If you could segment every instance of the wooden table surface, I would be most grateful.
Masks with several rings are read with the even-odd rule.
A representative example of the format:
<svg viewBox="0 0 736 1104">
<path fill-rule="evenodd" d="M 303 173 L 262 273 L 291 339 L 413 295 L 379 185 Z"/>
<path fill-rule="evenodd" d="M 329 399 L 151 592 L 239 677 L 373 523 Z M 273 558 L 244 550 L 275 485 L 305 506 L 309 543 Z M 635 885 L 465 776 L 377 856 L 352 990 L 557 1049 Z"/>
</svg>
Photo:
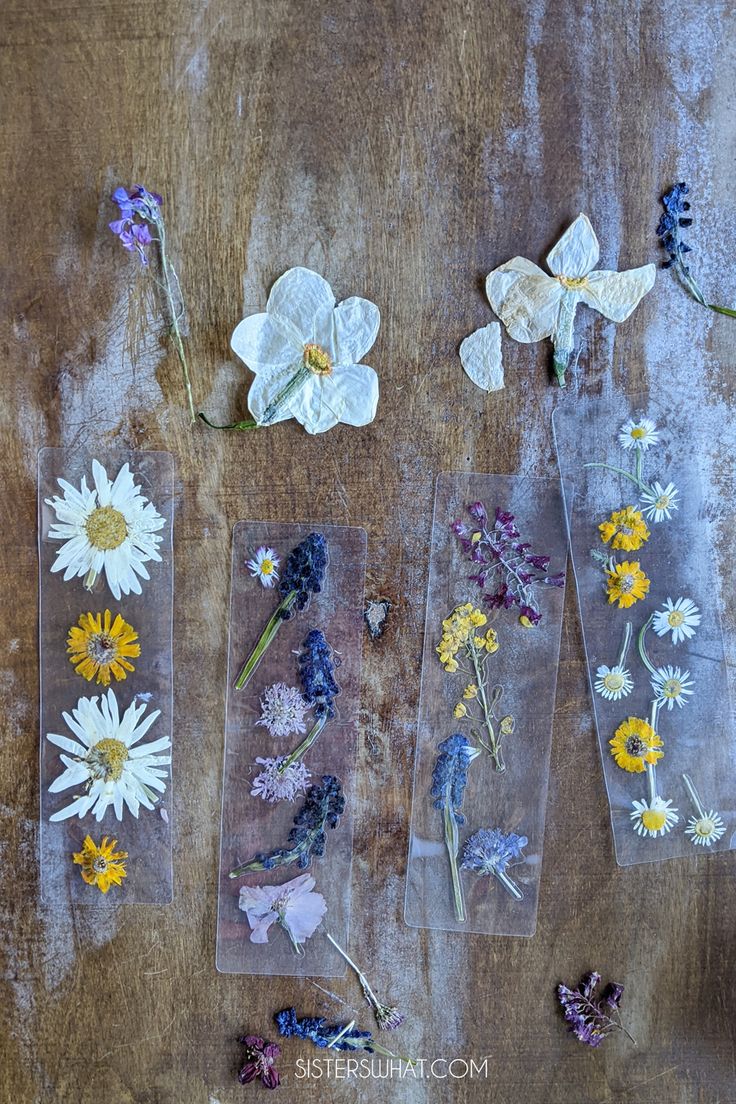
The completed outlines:
<svg viewBox="0 0 736 1104">
<path fill-rule="evenodd" d="M 2 604 L 5 638 L 0 795 L 2 838 L 0 929 L 3 1104 L 228 1104 L 266 1091 L 235 1083 L 241 1031 L 269 1032 L 271 1013 L 286 1004 L 339 1017 L 345 1009 L 310 982 L 217 975 L 214 950 L 230 534 L 238 518 L 309 519 L 364 526 L 369 534 L 368 595 L 390 597 L 393 607 L 383 639 L 365 645 L 351 944 L 378 984 L 409 1013 L 397 1043 L 405 1054 L 489 1058 L 488 1078 L 415 1082 L 296 1080 L 293 1066 L 308 1044 L 290 1044 L 282 1062 L 284 1101 L 488 1101 L 497 1104 L 698 1104 L 734 1101 L 734 854 L 619 870 L 614 861 L 572 586 L 566 600 L 538 929 L 532 940 L 417 931 L 403 923 L 403 894 L 434 478 L 444 469 L 555 475 L 549 416 L 559 397 L 547 380 L 549 347 L 505 344 L 507 388 L 486 396 L 462 373 L 457 354 L 460 339 L 492 317 L 482 291 L 486 272 L 518 252 L 538 261 L 579 209 L 588 212 L 600 236 L 604 267 L 625 268 L 660 259 L 654 232 L 663 187 L 686 177 L 696 189 L 693 261 L 705 287 L 734 302 L 734 11 L 716 0 L 564 0 L 327 2 L 323 0 L 168 0 L 149 2 L 6 0 L 0 30 L 2 230 Z M 50 909 L 38 901 L 36 452 L 43 445 L 169 449 L 177 461 L 175 641 L 175 901 L 169 908 Z M 365 294 L 382 308 L 382 329 L 369 359 L 382 380 L 378 417 L 367 429 L 342 426 L 314 439 L 292 422 L 259 434 L 227 435 L 188 425 L 176 361 L 165 343 L 143 275 L 106 229 L 113 187 L 139 180 L 164 194 L 170 236 L 185 293 L 197 400 L 215 420 L 244 414 L 249 374 L 228 350 L 237 320 L 263 307 L 271 282 L 288 267 L 307 264 L 329 278 L 339 298 Z M 582 354 L 566 403 L 644 389 L 669 397 L 685 432 L 706 432 L 699 460 L 713 491 L 711 538 L 718 540 L 727 633 L 734 628 L 732 505 L 734 323 L 697 307 L 666 273 L 624 326 L 581 310 Z M 638 1046 L 620 1037 L 591 1052 L 564 1033 L 552 987 L 593 967 L 625 983 L 624 1015 Z M 363 1014 L 355 983 L 347 978 L 323 985 Z"/>
</svg>

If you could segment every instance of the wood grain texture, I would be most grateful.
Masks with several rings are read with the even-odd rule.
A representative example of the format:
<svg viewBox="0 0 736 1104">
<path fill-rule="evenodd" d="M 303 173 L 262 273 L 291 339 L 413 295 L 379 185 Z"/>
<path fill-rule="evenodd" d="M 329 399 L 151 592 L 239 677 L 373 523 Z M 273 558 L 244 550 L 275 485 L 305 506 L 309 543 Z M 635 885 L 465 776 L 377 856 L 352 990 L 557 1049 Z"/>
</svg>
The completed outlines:
<svg viewBox="0 0 736 1104">
<path fill-rule="evenodd" d="M 366 526 L 369 537 L 368 593 L 394 603 L 385 636 L 365 649 L 353 886 L 353 943 L 376 982 L 410 1013 L 400 1049 L 425 1056 L 490 1056 L 489 1079 L 412 1083 L 294 1080 L 295 1045 L 285 1055 L 283 1101 L 488 1101 L 494 1104 L 709 1104 L 734 1100 L 734 854 L 626 870 L 615 867 L 587 690 L 574 593 L 567 593 L 537 936 L 519 940 L 412 930 L 401 917 L 434 477 L 446 469 L 547 474 L 553 469 L 547 347 L 505 344 L 507 389 L 486 397 L 463 375 L 456 352 L 463 337 L 492 318 L 481 287 L 488 270 L 519 252 L 537 261 L 581 208 L 600 233 L 603 265 L 624 268 L 656 259 L 657 196 L 673 180 L 687 178 L 697 187 L 697 271 L 720 301 L 734 302 L 734 12 L 724 0 L 351 1 L 162 0 L 159 4 L 6 0 L 0 30 L 2 283 L 0 315 L 3 522 L 0 576 L 5 636 L 0 794 L 2 825 L 0 1101 L 51 1104 L 228 1104 L 263 1091 L 235 1083 L 241 1030 L 268 1031 L 271 1012 L 286 1004 L 339 1016 L 341 1008 L 311 983 L 217 975 L 214 969 L 215 895 L 222 751 L 230 529 L 238 518 L 307 519 Z M 175 643 L 175 904 L 161 909 L 122 907 L 112 915 L 43 909 L 37 899 L 37 690 L 35 460 L 40 445 L 115 445 L 170 449 L 177 460 Z M 384 322 L 370 361 L 381 374 L 382 398 L 374 425 L 311 438 L 292 423 L 253 436 L 216 434 L 187 424 L 178 371 L 142 275 L 106 229 L 113 186 L 134 180 L 164 192 L 174 255 L 187 299 L 196 396 L 214 420 L 244 412 L 248 375 L 228 351 L 229 332 L 243 315 L 261 309 L 273 279 L 296 263 L 321 270 L 340 297 L 363 293 L 380 305 Z M 670 396 L 685 433 L 704 430 L 703 469 L 713 488 L 713 526 L 723 566 L 733 563 L 733 322 L 703 312 L 665 274 L 628 323 L 617 328 L 581 309 L 582 354 L 566 402 L 645 387 Z M 626 1018 L 639 1046 L 613 1038 L 600 1053 L 586 1051 L 565 1034 L 554 1005 L 553 985 L 594 965 L 626 984 Z M 726 630 L 734 630 L 735 577 L 723 571 Z M 354 982 L 328 987 L 364 1016 Z"/>
</svg>

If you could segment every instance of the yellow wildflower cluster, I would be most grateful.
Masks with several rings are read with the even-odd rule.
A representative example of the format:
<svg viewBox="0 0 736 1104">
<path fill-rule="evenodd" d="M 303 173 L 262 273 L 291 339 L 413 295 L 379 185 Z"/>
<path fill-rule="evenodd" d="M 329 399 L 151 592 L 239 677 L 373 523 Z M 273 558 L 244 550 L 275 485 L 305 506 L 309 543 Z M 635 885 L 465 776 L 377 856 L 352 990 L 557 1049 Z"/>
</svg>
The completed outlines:
<svg viewBox="0 0 736 1104">
<path fill-rule="evenodd" d="M 632 551 L 637 550 L 649 539 L 650 533 L 642 514 L 632 506 L 628 506 L 612 513 L 609 520 L 600 524 L 599 529 L 602 541 L 606 543 L 611 542 L 611 547 L 616 550 Z"/>
<path fill-rule="evenodd" d="M 495 652 L 498 648 L 497 635 L 492 628 L 488 628 L 484 635 L 476 635 L 476 630 L 485 627 L 487 623 L 487 617 L 482 611 L 469 603 L 456 607 L 442 623 L 443 635 L 436 651 L 445 670 L 449 673 L 455 673 L 458 669 L 457 652 L 473 646 L 480 650 L 484 649 L 489 652 Z M 475 696 L 475 693 L 465 694 L 469 698 Z"/>
</svg>

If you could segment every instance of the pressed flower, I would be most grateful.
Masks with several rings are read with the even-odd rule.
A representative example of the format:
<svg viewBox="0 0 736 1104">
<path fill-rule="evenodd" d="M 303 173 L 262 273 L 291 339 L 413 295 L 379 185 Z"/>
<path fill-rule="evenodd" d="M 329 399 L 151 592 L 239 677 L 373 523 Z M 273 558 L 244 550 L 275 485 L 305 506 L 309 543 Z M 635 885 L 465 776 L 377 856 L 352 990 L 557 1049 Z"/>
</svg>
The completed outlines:
<svg viewBox="0 0 736 1104">
<path fill-rule="evenodd" d="M 160 753 L 171 747 L 169 737 L 163 737 L 146 744 L 139 743 L 160 715 L 160 709 L 141 720 L 147 704 L 133 701 L 121 718 L 114 691 L 110 688 L 102 698 L 80 698 L 75 709 L 61 715 L 76 739 L 52 733 L 46 739 L 63 750 L 60 758 L 66 769 L 48 788 L 53 793 L 80 786 L 83 794 L 76 795 L 72 803 L 52 815 L 50 821 L 60 821 L 76 815 L 81 819 L 91 811 L 99 823 L 111 805 L 118 820 L 122 820 L 124 805 L 137 818 L 141 807 L 151 810 L 166 788 L 165 782 L 172 757 Z"/>
<path fill-rule="evenodd" d="M 454 709 L 453 714 L 456 719 L 462 719 L 467 716 L 468 710 L 466 706 L 462 701 L 456 704 Z"/>
<path fill-rule="evenodd" d="M 646 416 L 638 419 L 629 419 L 621 428 L 618 435 L 620 445 L 627 450 L 637 449 L 644 453 L 651 447 L 659 444 L 659 432 L 654 421 Z"/>
<path fill-rule="evenodd" d="M 245 1047 L 244 1063 L 238 1073 L 238 1079 L 241 1084 L 248 1084 L 258 1079 L 267 1089 L 274 1089 L 280 1085 L 280 1076 L 274 1064 L 281 1054 L 281 1050 L 278 1044 L 269 1042 L 258 1036 L 247 1035 L 239 1037 L 238 1042 Z"/>
<path fill-rule="evenodd" d="M 340 422 L 362 427 L 375 418 L 379 392 L 378 378 L 374 370 L 360 362 L 376 341 L 381 316 L 375 303 L 355 296 L 337 305 L 331 287 L 323 277 L 306 268 L 294 268 L 283 274 L 273 285 L 264 313 L 249 316 L 239 323 L 231 338 L 231 347 L 256 376 L 248 394 L 248 406 L 257 426 L 266 426 L 294 417 L 312 434 L 325 432 Z"/>
<path fill-rule="evenodd" d="M 80 874 L 86 884 L 95 886 L 105 895 L 112 885 L 122 885 L 122 880 L 128 875 L 124 860 L 128 858 L 128 853 L 124 851 L 116 851 L 117 840 L 105 836 L 98 847 L 88 834 L 83 843 L 81 851 L 72 855 L 74 863 L 81 866 Z"/>
<path fill-rule="evenodd" d="M 463 692 L 463 698 L 467 700 L 471 700 L 477 698 L 478 694 L 478 687 L 473 683 L 469 683 L 465 688 Z"/>
<path fill-rule="evenodd" d="M 479 829 L 465 841 L 461 869 L 473 871 L 481 875 L 494 876 L 515 899 L 521 900 L 523 895 L 518 886 L 507 873 L 508 866 L 523 859 L 523 849 L 528 843 L 527 837 L 518 835 L 512 832 L 506 834 L 500 829 Z"/>
<path fill-rule="evenodd" d="M 251 560 L 246 561 L 246 567 L 253 578 L 257 578 L 265 588 L 272 588 L 278 581 L 279 577 L 278 568 L 281 562 L 275 550 L 269 547 L 260 546 Z"/>
<path fill-rule="evenodd" d="M 627 506 L 623 509 L 612 513 L 609 520 L 600 524 L 599 529 L 602 541 L 607 544 L 610 540 L 613 550 L 636 551 L 649 539 L 650 533 L 641 513 L 631 506 Z"/>
<path fill-rule="evenodd" d="M 666 192 L 661 199 L 664 209 L 657 226 L 656 233 L 668 255 L 668 259 L 662 265 L 663 269 L 673 268 L 688 291 L 699 304 L 715 312 L 731 317 L 736 317 L 736 310 L 708 302 L 704 295 L 684 258 L 693 250 L 682 238 L 680 230 L 691 226 L 694 220 L 689 214 L 691 204 L 684 197 L 689 194 L 689 186 L 684 182 L 679 182 Z"/>
<path fill-rule="evenodd" d="M 658 523 L 664 520 L 670 520 L 672 511 L 679 509 L 677 500 L 679 493 L 674 484 L 670 482 L 663 488 L 660 482 L 654 481 L 650 488 L 641 493 L 641 502 L 643 506 L 643 513 L 648 519 Z"/>
<path fill-rule="evenodd" d="M 630 814 L 634 829 L 638 835 L 651 838 L 666 835 L 678 821 L 677 809 L 672 807 L 672 801 L 663 799 L 658 794 L 651 798 L 632 802 L 633 810 Z"/>
<path fill-rule="evenodd" d="M 297 797 L 306 793 L 310 777 L 310 773 L 302 762 L 296 762 L 285 767 L 286 757 L 281 756 L 276 758 L 256 758 L 255 763 L 263 768 L 253 780 L 251 796 L 257 796 L 270 803 L 275 803 L 283 800 L 292 801 Z"/>
<path fill-rule="evenodd" d="M 459 354 L 463 368 L 472 381 L 482 389 L 489 392 L 504 388 L 504 380 L 501 344 L 501 328 L 498 322 L 493 322 L 475 331 L 464 339 L 460 345 Z"/>
<path fill-rule="evenodd" d="M 56 514 L 57 522 L 49 527 L 48 539 L 64 542 L 51 568 L 52 572 L 64 571 L 64 582 L 76 577 L 84 577 L 84 586 L 91 590 L 99 574 L 104 571 L 111 592 L 118 601 L 122 594 L 141 593 L 140 579 L 150 579 L 145 563 L 162 560 L 157 548 L 163 538 L 156 534 L 166 523 L 136 485 L 127 463 L 120 470 L 114 481 L 109 480 L 105 468 L 96 460 L 92 461 L 92 471 L 95 488 L 90 490 L 83 476 L 79 490 L 63 479 L 58 480 L 64 496 L 45 500 Z"/>
<path fill-rule="evenodd" d="M 649 590 L 650 581 L 641 569 L 638 561 L 630 562 L 626 561 L 619 564 L 614 564 L 606 570 L 607 582 L 607 592 L 609 605 L 617 602 L 619 608 L 629 608 L 637 601 L 645 597 Z"/>
<path fill-rule="evenodd" d="M 573 990 L 563 984 L 557 985 L 557 995 L 570 1029 L 579 1041 L 592 1047 L 598 1047 L 613 1030 L 622 1030 L 631 1039 L 632 1037 L 617 1018 L 624 986 L 618 983 L 610 983 L 604 987 L 596 1000 L 595 991 L 601 979 L 601 975 L 594 971 L 584 976 L 577 989 Z"/>
<path fill-rule="evenodd" d="M 239 895 L 239 908 L 246 913 L 251 929 L 250 941 L 254 943 L 268 943 L 268 929 L 277 922 L 288 935 L 296 954 L 304 954 L 303 943 L 314 934 L 327 909 L 326 901 L 320 893 L 314 891 L 315 880 L 311 875 L 303 874 L 279 886 L 242 886 Z"/>
<path fill-rule="evenodd" d="M 365 974 L 328 931 L 325 936 L 356 974 L 366 1000 L 373 1010 L 379 1030 L 393 1030 L 399 1027 L 404 1021 L 405 1017 L 396 1006 L 387 1005 L 379 1000 L 371 987 Z"/>
<path fill-rule="evenodd" d="M 659 704 L 665 705 L 670 711 L 676 703 L 681 708 L 686 702 L 688 697 L 692 695 L 693 682 L 690 678 L 690 672 L 679 667 L 666 666 L 657 669 L 651 680 L 651 684 Z"/>
<path fill-rule="evenodd" d="M 655 632 L 658 636 L 663 637 L 672 632 L 672 643 L 676 644 L 695 635 L 695 629 L 701 624 L 701 615 L 697 606 L 689 598 L 681 597 L 673 602 L 671 598 L 667 598 L 665 602 L 665 609 L 654 612 L 652 624 Z"/>
<path fill-rule="evenodd" d="M 469 765 L 480 753 L 462 734 L 456 733 L 440 743 L 432 777 L 431 795 L 434 807 L 442 811 L 445 843 L 450 866 L 453 897 L 456 921 L 464 922 L 466 918 L 464 902 L 457 860 L 459 852 L 459 836 L 458 827 L 464 825 L 464 818 L 461 812 Z"/>
<path fill-rule="evenodd" d="M 365 1050 L 370 1053 L 375 1052 L 390 1058 L 399 1059 L 410 1065 L 414 1064 L 413 1060 L 394 1054 L 377 1042 L 370 1032 L 361 1030 L 355 1026 L 354 1019 L 345 1024 L 328 1024 L 324 1017 L 298 1017 L 294 1008 L 290 1007 L 275 1014 L 274 1019 L 282 1036 L 308 1040 L 321 1049 L 332 1049 L 342 1051 L 350 1051 Z"/>
<path fill-rule="evenodd" d="M 581 302 L 603 314 L 607 319 L 618 323 L 628 318 L 643 297 L 653 286 L 657 270 L 653 264 L 620 273 L 602 270 L 594 271 L 599 258 L 599 244 L 589 220 L 582 212 L 568 228 L 546 258 L 551 276 L 523 257 L 516 257 L 491 272 L 486 281 L 486 291 L 493 310 L 501 319 L 511 337 L 519 342 L 536 342 L 551 336 L 554 348 L 554 371 L 560 385 L 565 386 L 565 372 L 574 347 L 574 320 L 577 304 Z"/>
<path fill-rule="evenodd" d="M 633 690 L 633 682 L 630 671 L 619 665 L 612 667 L 601 665 L 596 672 L 595 690 L 606 700 L 615 701 L 627 696 Z"/>
<path fill-rule="evenodd" d="M 256 725 L 265 726 L 271 736 L 285 737 L 306 732 L 305 715 L 310 706 L 297 687 L 288 687 L 285 683 L 281 682 L 267 687 L 261 699 L 261 715 Z"/>
<path fill-rule="evenodd" d="M 640 773 L 645 771 L 647 763 L 653 764 L 663 757 L 663 753 L 660 749 L 665 745 L 649 723 L 642 719 L 634 717 L 630 717 L 617 728 L 614 736 L 609 742 L 612 754 L 618 766 L 627 772 Z"/>
<path fill-rule="evenodd" d="M 80 616 L 78 624 L 70 628 L 67 641 L 67 651 L 77 673 L 89 681 L 95 679 L 98 684 L 109 686 L 112 676 L 117 681 L 125 680 L 127 673 L 134 671 L 134 665 L 128 661 L 141 655 L 137 632 L 118 614 L 113 622 L 110 610 L 105 610 L 104 614 L 85 613 Z"/>
<path fill-rule="evenodd" d="M 714 810 L 706 810 L 692 781 L 686 773 L 682 775 L 686 788 L 696 810 L 697 815 L 689 818 L 685 833 L 694 845 L 708 847 L 722 838 L 726 830 L 724 822 L 719 813 Z"/>
<path fill-rule="evenodd" d="M 285 772 L 293 765 L 299 762 L 320 736 L 325 726 L 336 715 L 335 700 L 340 690 L 333 673 L 340 662 L 321 630 L 311 630 L 304 641 L 299 656 L 299 669 L 302 682 L 302 692 L 304 700 L 313 711 L 315 722 L 307 735 L 295 749 L 282 760 L 278 768 L 279 772 Z"/>
</svg>

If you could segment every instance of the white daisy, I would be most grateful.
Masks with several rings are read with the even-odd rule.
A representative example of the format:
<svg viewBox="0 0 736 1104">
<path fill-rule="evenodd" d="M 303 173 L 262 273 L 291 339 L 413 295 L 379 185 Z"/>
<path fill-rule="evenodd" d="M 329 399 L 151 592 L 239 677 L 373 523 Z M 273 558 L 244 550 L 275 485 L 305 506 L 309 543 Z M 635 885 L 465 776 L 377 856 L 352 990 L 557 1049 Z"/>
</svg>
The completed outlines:
<svg viewBox="0 0 736 1104">
<path fill-rule="evenodd" d="M 633 800 L 632 804 L 633 810 L 630 814 L 634 829 L 640 836 L 654 837 L 666 834 L 678 821 L 677 809 L 673 808 L 671 799 L 666 801 L 656 795 L 650 802 Z"/>
<path fill-rule="evenodd" d="M 672 632 L 672 644 L 677 644 L 682 640 L 694 636 L 696 627 L 700 625 L 701 617 L 698 607 L 688 598 L 680 597 L 674 603 L 670 597 L 665 600 L 665 609 L 656 611 L 653 617 L 653 628 L 657 635 L 661 637 L 665 636 L 668 632 Z"/>
<path fill-rule="evenodd" d="M 281 682 L 267 687 L 260 702 L 261 716 L 256 725 L 265 726 L 271 736 L 284 737 L 307 732 L 304 717 L 310 706 L 298 689 Z"/>
<path fill-rule="evenodd" d="M 605 699 L 611 701 L 617 701 L 622 697 L 628 696 L 633 688 L 633 681 L 629 671 L 619 664 L 612 667 L 603 665 L 598 668 L 596 673 L 595 690 Z"/>
<path fill-rule="evenodd" d="M 674 484 L 670 483 L 664 489 L 659 482 L 655 481 L 647 491 L 641 493 L 640 500 L 643 505 L 643 512 L 646 518 L 657 523 L 664 519 L 670 520 L 672 511 L 678 509 L 677 497 L 679 493 Z"/>
<path fill-rule="evenodd" d="M 255 762 L 264 768 L 253 780 L 253 787 L 250 792 L 252 796 L 257 796 L 270 803 L 275 803 L 282 800 L 292 801 L 298 796 L 306 793 L 310 777 L 310 773 L 301 761 L 297 760 L 280 773 L 279 768 L 286 758 L 284 755 L 276 758 L 256 758 Z"/>
<path fill-rule="evenodd" d="M 58 792 L 73 787 L 81 787 L 82 793 L 76 795 L 72 803 L 52 815 L 50 821 L 61 821 L 75 815 L 82 819 L 90 810 L 99 823 L 109 806 L 113 806 L 116 818 L 121 821 L 125 804 L 134 817 L 138 818 L 140 805 L 150 810 L 166 788 L 164 780 L 172 756 L 159 754 L 172 746 L 167 735 L 142 746 L 136 746 L 159 716 L 161 710 L 156 710 L 138 724 L 146 708 L 145 702 L 137 706 L 134 700 L 121 718 L 114 692 L 111 688 L 102 698 L 80 698 L 72 714 L 63 713 L 63 718 L 76 739 L 51 733 L 47 734 L 47 739 L 63 750 L 60 758 L 66 769 L 49 787 L 49 792 Z"/>
<path fill-rule="evenodd" d="M 628 450 L 639 448 L 643 452 L 647 451 L 650 446 L 656 445 L 659 441 L 659 433 L 654 422 L 648 418 L 630 419 L 621 427 L 619 434 L 619 442 L 624 449 Z"/>
<path fill-rule="evenodd" d="M 672 710 L 675 703 L 681 708 L 686 702 L 688 697 L 692 695 L 693 682 L 690 678 L 690 672 L 679 667 L 665 666 L 658 669 L 651 679 L 651 684 L 659 704 L 667 706 L 668 710 Z"/>
<path fill-rule="evenodd" d="M 710 846 L 724 835 L 726 829 L 723 820 L 717 812 L 712 810 L 699 817 L 694 816 L 689 819 L 685 832 L 694 845 Z"/>
<path fill-rule="evenodd" d="M 84 576 L 84 586 L 91 590 L 100 572 L 104 571 L 112 594 L 119 600 L 122 594 L 141 593 L 140 579 L 150 579 L 145 562 L 162 560 L 156 548 L 164 538 L 155 535 L 166 523 L 136 485 L 127 463 L 120 470 L 114 481 L 110 482 L 104 467 L 96 460 L 92 461 L 92 470 L 95 489 L 89 490 L 84 476 L 79 490 L 63 479 L 57 480 L 64 494 L 45 501 L 56 513 L 57 523 L 49 526 L 48 539 L 65 541 L 57 553 L 51 572 L 64 571 L 64 581 Z"/>
<path fill-rule="evenodd" d="M 258 578 L 264 587 L 272 588 L 279 579 L 279 571 L 280 559 L 273 548 L 262 546 L 257 549 L 254 557 L 246 562 L 246 567 L 254 578 Z"/>
</svg>

